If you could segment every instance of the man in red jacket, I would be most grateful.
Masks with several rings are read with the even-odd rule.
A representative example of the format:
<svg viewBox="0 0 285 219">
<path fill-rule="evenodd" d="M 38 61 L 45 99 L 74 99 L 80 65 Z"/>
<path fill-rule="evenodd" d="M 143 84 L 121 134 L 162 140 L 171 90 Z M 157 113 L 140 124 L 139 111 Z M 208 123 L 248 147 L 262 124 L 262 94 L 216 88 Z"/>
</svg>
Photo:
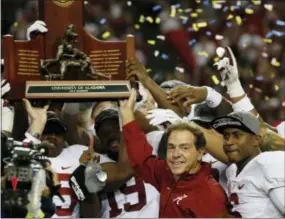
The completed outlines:
<svg viewBox="0 0 285 219">
<path fill-rule="evenodd" d="M 135 120 L 133 111 L 136 98 L 136 94 L 133 89 L 129 100 L 120 101 L 120 114 L 123 127 L 123 134 L 127 150 L 131 165 L 135 168 L 138 174 L 142 176 L 145 181 L 153 185 L 160 193 L 160 209 L 159 216 L 171 218 L 178 217 L 195 217 L 199 218 L 214 217 L 229 217 L 227 206 L 227 198 L 222 188 L 214 179 L 211 174 L 211 166 L 206 163 L 202 163 L 201 159 L 204 153 L 204 147 L 206 142 L 204 136 L 200 130 L 194 126 L 186 123 L 175 124 L 169 127 L 166 132 L 168 137 L 166 160 L 162 160 L 157 157 L 152 155 L 152 148 L 147 141 L 144 134 Z"/>
</svg>

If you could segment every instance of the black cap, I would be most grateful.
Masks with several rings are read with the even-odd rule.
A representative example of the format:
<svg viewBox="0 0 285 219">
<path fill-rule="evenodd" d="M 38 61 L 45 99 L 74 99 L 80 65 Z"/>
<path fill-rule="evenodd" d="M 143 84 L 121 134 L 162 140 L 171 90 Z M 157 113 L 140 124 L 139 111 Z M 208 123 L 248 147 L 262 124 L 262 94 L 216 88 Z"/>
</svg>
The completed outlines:
<svg viewBox="0 0 285 219">
<path fill-rule="evenodd" d="M 48 111 L 47 114 L 47 120 L 43 133 L 63 133 L 67 131 L 67 129 L 64 123 L 61 119 L 56 113 L 52 111 Z"/>
<path fill-rule="evenodd" d="M 95 128 L 96 132 L 98 128 L 103 121 L 107 119 L 119 119 L 119 113 L 118 109 L 112 108 L 108 109 L 106 109 L 100 112 L 96 118 L 95 119 Z"/>
<path fill-rule="evenodd" d="M 194 109 L 194 116 L 191 120 L 205 128 L 210 128 L 212 120 L 216 118 L 216 113 L 215 109 L 214 109 L 210 107 L 206 104 L 204 103 L 200 103 L 202 104 L 197 104 Z"/>
</svg>

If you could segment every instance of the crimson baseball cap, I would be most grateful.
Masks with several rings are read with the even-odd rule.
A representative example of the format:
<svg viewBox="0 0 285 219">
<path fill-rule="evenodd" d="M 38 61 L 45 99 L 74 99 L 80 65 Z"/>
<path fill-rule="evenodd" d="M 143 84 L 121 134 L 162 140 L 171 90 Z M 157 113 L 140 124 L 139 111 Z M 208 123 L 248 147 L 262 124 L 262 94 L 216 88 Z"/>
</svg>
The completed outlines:
<svg viewBox="0 0 285 219">
<path fill-rule="evenodd" d="M 213 120 L 211 124 L 212 127 L 220 133 L 223 133 L 224 129 L 229 128 L 236 128 L 250 133 L 255 135 L 259 135 L 260 129 L 260 122 L 255 116 L 248 112 L 240 111 L 239 112 L 235 112 L 231 113 L 227 116 L 218 118 Z"/>
</svg>

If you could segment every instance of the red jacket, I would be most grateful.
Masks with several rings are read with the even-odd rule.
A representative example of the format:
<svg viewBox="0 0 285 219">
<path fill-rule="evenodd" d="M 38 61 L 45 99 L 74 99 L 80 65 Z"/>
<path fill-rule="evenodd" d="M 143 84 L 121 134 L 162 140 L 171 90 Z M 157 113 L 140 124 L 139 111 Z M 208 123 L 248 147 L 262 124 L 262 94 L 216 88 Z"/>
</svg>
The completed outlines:
<svg viewBox="0 0 285 219">
<path fill-rule="evenodd" d="M 152 184 L 160 193 L 160 208 L 159 217 L 166 217 L 170 218 L 181 217 L 196 217 L 200 218 L 213 217 L 222 217 L 227 216 L 227 198 L 222 188 L 213 178 L 211 174 L 211 165 L 204 163 L 198 173 L 192 175 L 187 173 L 183 174 L 178 181 L 175 181 L 167 165 L 166 161 L 152 155 L 152 148 L 149 144 L 144 134 L 136 122 L 132 121 L 123 127 L 123 134 L 131 165 L 136 168 L 137 174 L 141 176 L 145 182 Z"/>
</svg>

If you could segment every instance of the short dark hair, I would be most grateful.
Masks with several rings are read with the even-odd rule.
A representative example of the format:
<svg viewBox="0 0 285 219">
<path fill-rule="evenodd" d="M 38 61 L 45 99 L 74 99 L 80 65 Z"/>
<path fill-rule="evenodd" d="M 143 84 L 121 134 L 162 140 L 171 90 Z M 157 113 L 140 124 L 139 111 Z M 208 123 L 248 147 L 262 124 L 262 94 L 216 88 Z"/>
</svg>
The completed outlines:
<svg viewBox="0 0 285 219">
<path fill-rule="evenodd" d="M 165 139 L 165 145 L 168 141 L 168 139 L 170 135 L 173 131 L 181 131 L 185 130 L 188 131 L 194 135 L 195 139 L 194 144 L 197 150 L 201 148 L 206 146 L 206 141 L 205 137 L 203 133 L 199 128 L 194 125 L 190 123 L 182 122 L 174 124 L 173 124 L 169 126 L 165 132 L 165 136 L 163 136 L 164 141 Z"/>
</svg>

